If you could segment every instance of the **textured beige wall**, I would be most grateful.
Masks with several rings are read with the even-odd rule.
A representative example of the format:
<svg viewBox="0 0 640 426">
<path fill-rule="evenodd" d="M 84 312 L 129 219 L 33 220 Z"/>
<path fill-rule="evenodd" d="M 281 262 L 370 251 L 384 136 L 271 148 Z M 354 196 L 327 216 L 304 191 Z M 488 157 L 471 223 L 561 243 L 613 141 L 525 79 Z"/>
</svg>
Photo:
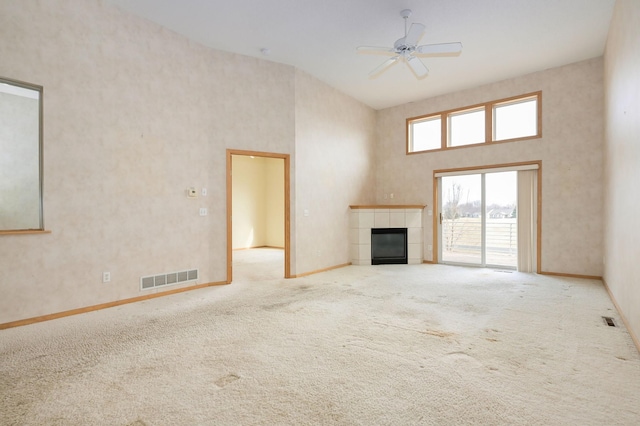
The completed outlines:
<svg viewBox="0 0 640 426">
<path fill-rule="evenodd" d="M 378 111 L 378 143 L 376 151 L 376 198 L 378 203 L 423 204 L 433 207 L 433 169 L 443 169 L 542 160 L 542 271 L 602 276 L 603 130 L 603 64 L 602 57 L 582 62 L 540 72 L 468 90 Z M 406 118 L 539 91 L 543 91 L 543 135 L 541 139 L 420 154 L 409 156 L 405 154 Z M 433 229 L 428 223 L 425 232 L 425 259 L 433 259 L 426 246 L 433 242 Z M 394 200 L 384 199 L 384 194 L 394 193 Z"/>
<path fill-rule="evenodd" d="M 396 204 L 432 203 L 432 169 L 533 160 L 543 160 L 543 270 L 594 275 L 602 274 L 602 162 L 603 116 L 602 59 L 597 59 L 378 112 L 374 111 L 307 74 L 289 66 L 208 49 L 149 22 L 133 17 L 97 0 L 0 0 L 0 75 L 44 86 L 45 222 L 51 235 L 0 236 L 0 323 L 138 296 L 140 276 L 189 268 L 200 268 L 200 283 L 226 280 L 226 244 L 225 165 L 227 148 L 291 154 L 291 220 L 292 274 L 299 274 L 345 263 L 349 261 L 349 205 L 382 202 L 384 193 L 394 192 Z M 404 153 L 404 118 L 543 89 L 544 139 L 407 157 Z M 208 188 L 207 197 L 186 198 L 187 187 Z M 111 271 L 112 283 L 101 283 L 102 271 Z M 199 217 L 199 207 L 208 207 L 209 216 Z M 432 239 L 430 228 L 425 233 L 425 245 Z"/>
<path fill-rule="evenodd" d="M 353 100 L 302 71 L 296 70 L 296 187 L 295 191 L 297 203 L 294 212 L 297 223 L 296 249 L 298 273 L 309 272 L 349 262 L 349 204 L 366 204 L 373 201 L 373 173 L 375 126 L 375 111 Z"/>
<path fill-rule="evenodd" d="M 49 235 L 0 236 L 0 323 L 138 296 L 140 276 L 199 267 L 201 283 L 226 281 L 226 148 L 293 154 L 294 146 L 294 70 L 291 66 L 210 50 L 149 22 L 124 13 L 104 3 L 92 0 L 0 1 L 0 75 L 44 86 L 45 226 L 53 232 Z M 208 197 L 186 198 L 187 187 L 208 188 Z M 112 282 L 106 285 L 101 282 L 103 270 L 111 272 Z M 199 207 L 208 207 L 209 216 L 199 217 Z"/>
<path fill-rule="evenodd" d="M 604 245 L 606 259 L 604 277 L 617 302 L 636 336 L 640 336 L 640 197 L 637 192 L 640 180 L 640 3 L 636 0 L 618 0 L 613 14 L 605 55 L 605 96 L 606 119 L 605 158 L 605 236 Z"/>
<path fill-rule="evenodd" d="M 98 0 L 0 1 L 0 75 L 44 86 L 45 224 L 51 235 L 0 236 L 0 323 L 18 320 L 138 296 L 140 276 L 199 267 L 201 283 L 226 281 L 226 149 L 232 149 L 291 154 L 291 273 L 297 274 L 348 262 L 348 204 L 371 201 L 373 186 L 374 111 L 292 67 L 258 59 L 208 49 L 155 24 L 127 14 Z M 189 199 L 185 194 L 188 187 L 208 188 L 208 196 Z M 313 212 L 312 220 L 302 219 L 302 204 Z M 103 270 L 112 273 L 109 285 L 101 282 Z M 199 208 L 208 207 L 209 216 L 199 217 Z"/>
</svg>

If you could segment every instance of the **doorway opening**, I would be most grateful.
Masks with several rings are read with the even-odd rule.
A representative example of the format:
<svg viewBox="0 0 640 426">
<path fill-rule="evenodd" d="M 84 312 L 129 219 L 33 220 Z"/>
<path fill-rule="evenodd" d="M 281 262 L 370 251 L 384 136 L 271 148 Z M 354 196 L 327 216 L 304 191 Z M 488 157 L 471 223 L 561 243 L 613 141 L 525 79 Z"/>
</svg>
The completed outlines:
<svg viewBox="0 0 640 426">
<path fill-rule="evenodd" d="M 253 281 L 263 279 L 290 278 L 290 164 L 289 155 L 251 151 L 227 150 L 227 283 L 232 283 L 235 266 L 238 277 Z"/>
</svg>

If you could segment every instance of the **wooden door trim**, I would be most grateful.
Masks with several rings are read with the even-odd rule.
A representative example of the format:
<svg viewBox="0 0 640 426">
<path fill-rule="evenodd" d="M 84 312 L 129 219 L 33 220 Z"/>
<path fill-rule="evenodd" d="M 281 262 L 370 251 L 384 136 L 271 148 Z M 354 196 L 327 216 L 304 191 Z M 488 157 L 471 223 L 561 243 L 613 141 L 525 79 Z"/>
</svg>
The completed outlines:
<svg viewBox="0 0 640 426">
<path fill-rule="evenodd" d="M 290 199 L 291 195 L 290 174 L 290 154 L 285 154 L 255 151 L 227 149 L 226 170 L 226 193 L 227 215 L 226 223 L 227 227 L 227 260 L 226 283 L 232 283 L 232 265 L 232 198 L 232 155 L 247 156 L 252 156 L 264 158 L 284 159 L 284 258 L 284 278 L 292 278 L 291 271 L 291 243 L 290 245 L 291 233 L 290 226 L 291 222 Z"/>
</svg>

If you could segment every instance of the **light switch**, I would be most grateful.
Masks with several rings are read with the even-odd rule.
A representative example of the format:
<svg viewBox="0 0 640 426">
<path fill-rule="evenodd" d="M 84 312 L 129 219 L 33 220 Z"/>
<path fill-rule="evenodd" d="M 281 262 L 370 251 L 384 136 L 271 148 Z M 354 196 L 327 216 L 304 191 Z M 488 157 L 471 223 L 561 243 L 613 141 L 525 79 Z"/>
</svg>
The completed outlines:
<svg viewBox="0 0 640 426">
<path fill-rule="evenodd" d="M 207 208 L 200 208 L 199 212 L 200 216 L 207 216 Z"/>
<path fill-rule="evenodd" d="M 202 196 L 206 196 L 207 194 L 207 190 L 206 188 L 202 188 L 201 192 Z"/>
<path fill-rule="evenodd" d="M 306 217 L 310 216 L 309 215 L 309 211 L 308 209 L 304 209 L 303 211 L 303 215 Z"/>
</svg>

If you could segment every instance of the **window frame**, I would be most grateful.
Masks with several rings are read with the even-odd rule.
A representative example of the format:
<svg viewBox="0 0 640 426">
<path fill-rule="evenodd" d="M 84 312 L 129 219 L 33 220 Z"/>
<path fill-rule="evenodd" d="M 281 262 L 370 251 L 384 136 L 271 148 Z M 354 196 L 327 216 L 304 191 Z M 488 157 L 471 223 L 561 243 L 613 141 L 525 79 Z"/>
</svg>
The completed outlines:
<svg viewBox="0 0 640 426">
<path fill-rule="evenodd" d="M 529 93 L 468 106 L 412 117 L 406 119 L 405 134 L 406 140 L 405 147 L 407 155 L 418 154 L 428 152 L 435 152 L 449 150 L 497 144 L 542 138 L 542 91 L 537 91 Z M 524 102 L 531 99 L 536 99 L 536 134 L 534 135 L 513 138 L 500 140 L 495 140 L 495 125 L 494 108 L 506 104 Z M 449 116 L 480 109 L 484 109 L 485 113 L 485 133 L 483 142 L 454 146 L 449 146 L 450 134 Z M 440 148 L 415 151 L 410 151 L 413 143 L 411 139 L 412 130 L 411 127 L 413 122 L 418 122 L 430 119 L 435 119 L 439 117 L 441 124 L 441 141 Z"/>
<path fill-rule="evenodd" d="M 447 127 L 442 125 L 442 117 L 438 114 L 434 115 L 430 115 L 419 119 L 412 120 L 417 124 L 422 124 L 428 122 L 439 120 L 440 122 L 440 141 L 442 141 L 442 131 Z M 432 151 L 440 148 L 425 149 L 421 150 L 409 151 L 413 144 L 412 137 L 414 133 L 414 129 L 408 125 L 407 130 L 408 131 L 407 138 L 407 152 L 415 152 Z"/>
<path fill-rule="evenodd" d="M 486 118 L 487 110 L 486 105 L 482 105 L 478 107 L 473 107 L 452 111 L 447 112 L 445 115 L 447 122 L 447 132 L 446 139 L 444 139 L 447 148 L 456 148 L 465 146 L 476 145 L 486 142 L 486 138 L 487 116 Z M 453 118 L 463 116 L 469 114 L 479 113 L 477 112 L 484 112 L 484 141 L 480 142 L 466 143 L 455 145 L 451 145 L 453 139 L 452 134 L 453 127 L 452 122 Z"/>
<path fill-rule="evenodd" d="M 37 164 L 38 174 L 37 178 L 30 184 L 32 192 L 37 188 L 37 206 L 31 206 L 31 210 L 38 213 L 37 227 L 34 220 L 32 226 L 16 228 L 8 227 L 0 229 L 0 236 L 9 235 L 39 234 L 51 232 L 44 229 L 44 180 L 43 139 L 43 96 L 44 90 L 43 86 L 0 76 L 0 83 L 20 90 L 25 89 L 37 93 L 37 109 L 32 109 L 37 112 L 37 123 L 38 129 L 32 133 L 37 134 L 37 149 L 34 150 L 38 158 L 32 164 L 28 164 L 27 167 Z M 23 163 L 20 167 L 25 167 Z M 12 91 L 7 92 L 11 95 Z"/>
</svg>

